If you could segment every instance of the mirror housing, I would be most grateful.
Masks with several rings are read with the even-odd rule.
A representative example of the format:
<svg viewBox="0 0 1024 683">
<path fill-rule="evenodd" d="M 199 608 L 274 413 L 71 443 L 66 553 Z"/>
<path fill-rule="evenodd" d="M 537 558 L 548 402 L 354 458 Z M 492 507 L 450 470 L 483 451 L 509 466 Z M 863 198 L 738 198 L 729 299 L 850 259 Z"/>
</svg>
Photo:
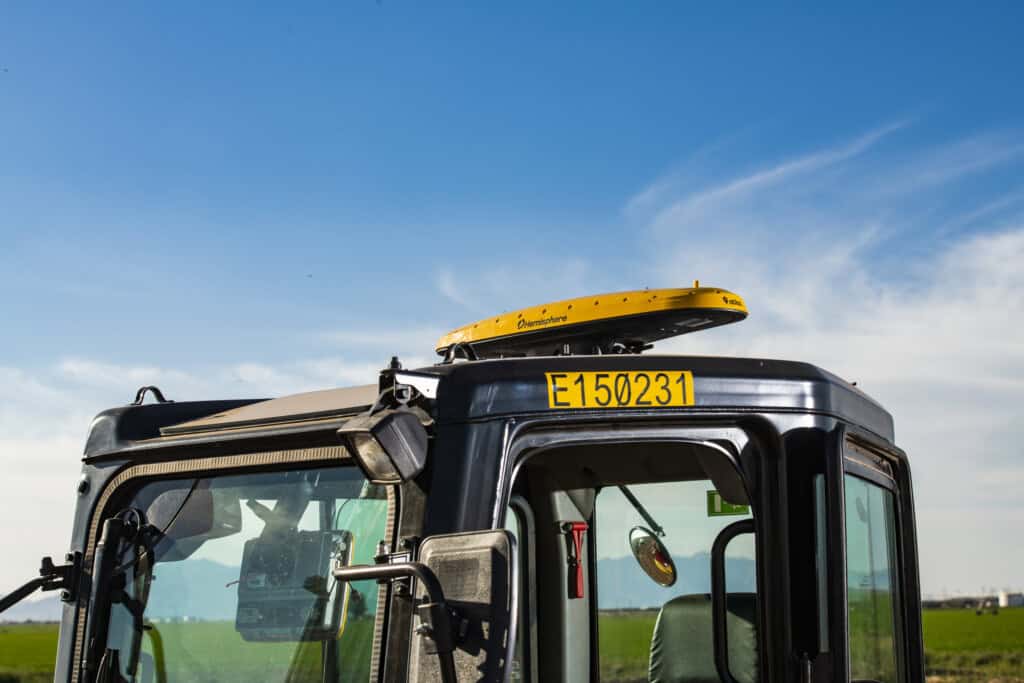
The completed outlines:
<svg viewBox="0 0 1024 683">
<path fill-rule="evenodd" d="M 515 588 L 517 579 L 515 540 L 507 530 L 500 529 L 433 536 L 424 540 L 419 549 L 419 560 L 436 575 L 443 589 L 447 606 L 454 615 L 454 628 L 458 636 L 454 643 L 454 663 L 458 671 L 473 672 L 473 680 L 502 682 L 513 655 L 516 641 L 517 615 Z M 441 678 L 432 644 L 428 639 L 418 638 L 413 642 L 410 661 L 410 680 L 424 682 L 435 681 Z M 431 626 L 424 620 L 422 605 L 414 629 Z M 421 582 L 415 593 L 418 598 L 427 597 Z"/>
<path fill-rule="evenodd" d="M 381 582 L 416 579 L 414 632 L 419 636 L 412 641 L 409 681 L 458 683 L 457 671 L 473 672 L 473 680 L 496 682 L 503 681 L 515 648 L 517 620 L 515 585 L 517 578 L 514 538 L 504 529 L 435 536 L 425 539 L 420 546 L 420 562 L 383 563 L 375 565 L 335 566 L 333 576 L 339 582 L 375 579 Z"/>
</svg>

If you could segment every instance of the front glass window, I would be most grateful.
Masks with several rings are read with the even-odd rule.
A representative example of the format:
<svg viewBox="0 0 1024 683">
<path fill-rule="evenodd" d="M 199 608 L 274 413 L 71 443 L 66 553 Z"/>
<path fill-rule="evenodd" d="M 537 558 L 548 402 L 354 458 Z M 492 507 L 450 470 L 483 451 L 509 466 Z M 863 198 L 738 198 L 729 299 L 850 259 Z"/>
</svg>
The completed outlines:
<svg viewBox="0 0 1024 683">
<path fill-rule="evenodd" d="M 852 680 L 871 680 L 883 683 L 897 683 L 896 617 L 898 606 L 896 546 L 895 537 L 895 500 L 892 492 L 854 476 L 845 475 L 845 500 L 849 644 L 851 675 Z"/>
<path fill-rule="evenodd" d="M 291 682 L 366 681 L 369 677 L 379 587 L 374 581 L 337 583 L 330 574 L 333 563 L 371 564 L 378 542 L 384 538 L 388 508 L 385 488 L 369 484 L 355 467 L 325 468 L 154 482 L 142 486 L 125 505 L 121 516 L 130 521 L 140 519 L 149 525 L 147 532 L 121 544 L 119 564 L 125 591 L 113 603 L 103 668 L 129 681 L 286 681 Z"/>
<path fill-rule="evenodd" d="M 600 680 L 604 682 L 718 680 L 714 659 L 711 600 L 711 548 L 722 529 L 737 521 L 750 518 L 749 506 L 729 504 L 715 491 L 710 479 L 629 485 L 625 492 L 617 486 L 605 486 L 596 498 L 596 528 Z M 730 672 L 739 683 L 752 683 L 758 679 L 756 620 L 756 560 L 753 534 L 735 536 L 726 549 L 727 630 Z M 631 541 L 647 531 L 659 539 L 672 563 L 667 563 L 656 544 L 645 540 L 650 571 L 664 578 L 663 585 L 652 579 L 634 556 Z M 627 497 L 630 493 L 664 532 L 660 535 Z"/>
</svg>

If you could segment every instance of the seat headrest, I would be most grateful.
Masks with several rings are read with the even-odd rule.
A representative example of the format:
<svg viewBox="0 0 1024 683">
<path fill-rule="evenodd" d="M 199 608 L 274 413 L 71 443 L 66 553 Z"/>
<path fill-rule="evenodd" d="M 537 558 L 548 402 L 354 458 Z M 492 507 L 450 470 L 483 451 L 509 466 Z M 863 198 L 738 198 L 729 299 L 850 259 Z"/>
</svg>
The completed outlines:
<svg viewBox="0 0 1024 683">
<path fill-rule="evenodd" d="M 651 683 L 721 683 L 714 661 L 713 623 L 711 598 L 709 594 L 696 594 L 676 597 L 665 604 L 660 611 L 654 630 L 651 646 L 649 677 Z M 756 596 L 752 593 L 730 593 L 727 597 L 727 628 L 730 671 L 738 683 L 756 683 L 759 679 L 756 624 Z"/>
</svg>

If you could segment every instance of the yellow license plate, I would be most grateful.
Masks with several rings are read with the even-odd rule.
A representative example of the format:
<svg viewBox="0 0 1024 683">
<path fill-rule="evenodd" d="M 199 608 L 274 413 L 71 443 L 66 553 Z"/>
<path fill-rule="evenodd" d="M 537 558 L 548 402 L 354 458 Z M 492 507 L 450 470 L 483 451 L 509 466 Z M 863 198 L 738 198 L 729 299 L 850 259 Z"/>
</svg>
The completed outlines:
<svg viewBox="0 0 1024 683">
<path fill-rule="evenodd" d="M 693 377 L 691 371 L 670 371 L 582 372 L 557 372 L 545 373 L 548 387 L 549 407 L 553 409 L 669 407 L 694 406 Z"/>
</svg>

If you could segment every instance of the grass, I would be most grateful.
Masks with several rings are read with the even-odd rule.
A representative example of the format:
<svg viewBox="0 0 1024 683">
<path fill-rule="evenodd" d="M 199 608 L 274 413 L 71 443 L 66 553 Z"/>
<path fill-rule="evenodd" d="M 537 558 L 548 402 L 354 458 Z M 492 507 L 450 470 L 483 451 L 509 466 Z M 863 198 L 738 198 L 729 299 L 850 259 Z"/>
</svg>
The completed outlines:
<svg viewBox="0 0 1024 683">
<path fill-rule="evenodd" d="M 929 674 L 952 680 L 985 681 L 998 678 L 1007 683 L 1024 681 L 1024 608 L 1001 609 L 998 615 L 986 613 L 978 615 L 972 610 L 929 610 L 924 613 L 924 636 L 927 650 L 926 663 Z"/>
<path fill-rule="evenodd" d="M 38 683 L 44 681 L 52 681 L 57 641 L 57 624 L 28 624 L 10 625 L 0 624 L 0 683 Z"/>
<path fill-rule="evenodd" d="M 1024 608 L 1003 608 L 997 616 L 987 613 L 977 616 L 973 610 L 927 610 L 924 614 L 924 637 L 929 649 L 952 653 L 960 653 L 984 651 L 1007 653 L 1017 652 L 1024 653 Z"/>
<path fill-rule="evenodd" d="M 927 653 L 926 663 L 930 680 L 951 683 L 955 681 L 1024 683 L 1024 608 L 1002 609 L 997 617 L 990 614 L 976 615 L 973 610 L 929 610 L 924 613 L 924 633 Z M 261 643 L 239 648 L 238 637 L 230 624 L 213 623 L 159 624 L 169 664 L 169 680 L 286 680 L 286 672 L 291 669 L 290 681 L 319 680 L 319 644 Z M 657 611 L 602 612 L 600 619 L 601 668 L 604 681 L 634 682 L 647 680 L 647 657 Z M 0 683 L 39 683 L 52 680 L 58 626 L 51 624 L 27 624 L 23 625 L 0 625 Z M 354 650 L 367 652 L 372 631 L 370 618 L 350 622 L 343 638 Z M 342 672 L 341 681 L 366 680 L 368 662 L 349 658 L 352 669 Z M 143 649 L 151 652 L 149 643 Z"/>
<path fill-rule="evenodd" d="M 657 611 L 623 611 L 601 613 L 599 617 L 599 649 L 602 680 L 620 682 L 647 681 L 648 657 Z"/>
<path fill-rule="evenodd" d="M 155 626 L 163 651 L 167 680 L 203 682 L 266 680 L 287 681 L 291 683 L 321 683 L 321 644 L 317 642 L 295 643 L 245 643 L 235 630 L 233 622 L 197 622 L 193 623 L 163 623 Z M 16 625 L 0 625 L 0 683 L 33 683 L 52 681 L 58 632 L 57 624 L 20 624 Z M 369 678 L 369 656 L 372 638 L 372 618 L 351 619 L 339 644 L 339 679 L 343 681 L 363 681 Z M 143 642 L 141 667 L 154 666 L 158 659 L 152 659 L 155 640 L 147 635 Z"/>
<path fill-rule="evenodd" d="M 320 683 L 322 679 L 321 666 L 321 642 L 245 642 L 236 631 L 232 622 L 199 622 L 195 623 L 164 623 L 157 626 L 163 646 L 167 680 L 205 682 L 258 680 Z M 344 680 L 368 680 L 372 630 L 372 618 L 350 620 L 339 644 L 339 679 Z M 147 638 L 142 651 L 151 656 L 154 650 L 151 639 Z"/>
<path fill-rule="evenodd" d="M 923 615 L 927 673 L 932 680 L 977 682 L 999 680 L 1003 683 L 1024 683 L 1024 608 L 1002 609 L 998 615 L 976 615 L 973 610 L 926 610 Z M 601 613 L 599 640 L 602 680 L 624 682 L 646 681 L 650 639 L 658 612 L 652 611 L 623 611 Z"/>
</svg>

